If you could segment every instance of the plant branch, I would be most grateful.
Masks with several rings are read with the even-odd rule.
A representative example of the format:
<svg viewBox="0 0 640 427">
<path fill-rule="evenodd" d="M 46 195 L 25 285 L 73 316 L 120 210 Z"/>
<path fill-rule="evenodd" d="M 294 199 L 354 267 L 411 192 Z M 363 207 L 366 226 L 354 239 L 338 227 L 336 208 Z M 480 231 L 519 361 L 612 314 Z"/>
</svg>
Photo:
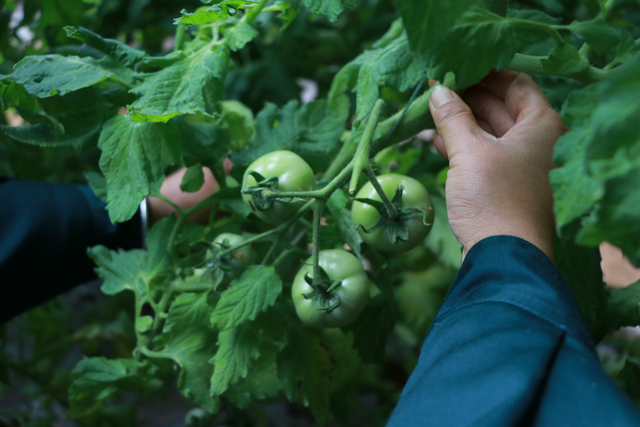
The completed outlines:
<svg viewBox="0 0 640 427">
<path fill-rule="evenodd" d="M 343 168 L 337 176 L 326 186 L 319 190 L 307 191 L 302 191 L 298 192 L 294 191 L 290 192 L 283 192 L 267 190 L 268 189 L 263 190 L 262 195 L 266 198 L 300 198 L 321 199 L 326 200 L 339 188 L 347 177 L 353 170 L 353 162 Z"/>
<path fill-rule="evenodd" d="M 591 66 L 583 71 L 576 73 L 572 73 L 564 75 L 553 74 L 545 70 L 542 61 L 549 58 L 545 56 L 533 56 L 520 54 L 516 54 L 511 62 L 506 68 L 510 70 L 532 74 L 547 75 L 570 78 L 585 84 L 589 84 L 603 80 L 607 77 L 608 73 L 607 71 Z"/>
<path fill-rule="evenodd" d="M 317 202 L 314 207 L 313 212 L 314 216 L 313 219 L 313 230 L 312 234 L 313 238 L 313 250 L 312 254 L 313 264 L 313 283 L 315 287 L 319 284 L 320 274 L 319 258 L 320 246 L 319 240 L 320 238 L 320 233 L 322 213 L 324 209 L 325 202 Z"/>
<path fill-rule="evenodd" d="M 369 166 L 369 159 L 371 144 L 379 119 L 382 108 L 385 104 L 382 99 L 378 99 L 374 105 L 368 120 L 362 137 L 358 145 L 357 151 L 354 156 L 353 166 L 353 170 L 349 187 L 349 193 L 354 194 L 357 188 L 358 181 L 363 170 Z"/>
<path fill-rule="evenodd" d="M 373 171 L 369 165 L 365 170 L 365 173 L 376 191 L 380 197 L 387 211 L 392 219 L 397 219 L 400 213 L 390 200 L 382 188 Z"/>
<path fill-rule="evenodd" d="M 186 31 L 187 27 L 185 24 L 179 24 L 176 29 L 175 39 L 174 52 L 180 51 L 182 48 Z"/>
<path fill-rule="evenodd" d="M 268 0 L 262 0 L 261 2 L 252 8 L 247 11 L 245 16 L 244 18 L 247 24 L 251 25 L 262 11 L 264 8 Z"/>
</svg>

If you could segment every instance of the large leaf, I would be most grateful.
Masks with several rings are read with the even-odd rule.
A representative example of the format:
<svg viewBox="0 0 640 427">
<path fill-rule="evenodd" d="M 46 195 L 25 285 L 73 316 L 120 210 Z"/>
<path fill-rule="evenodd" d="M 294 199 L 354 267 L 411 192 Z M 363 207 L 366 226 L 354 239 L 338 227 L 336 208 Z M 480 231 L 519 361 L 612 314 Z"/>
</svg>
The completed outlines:
<svg viewBox="0 0 640 427">
<path fill-rule="evenodd" d="M 181 11 L 181 17 L 174 20 L 174 24 L 199 25 L 215 22 L 229 17 L 235 14 L 238 8 L 245 8 L 248 6 L 253 6 L 253 3 L 259 3 L 260 0 L 225 0 L 221 1 L 214 1 L 212 6 L 201 8 L 194 13 L 190 13 L 185 10 Z M 203 3 L 211 4 L 211 1 L 206 1 Z"/>
<path fill-rule="evenodd" d="M 115 222 L 126 221 L 134 215 L 140 203 L 151 191 L 151 186 L 162 178 L 167 167 L 179 161 L 182 142 L 178 126 L 174 123 L 149 123 L 133 122 L 125 116 L 117 116 L 106 123 L 100 136 L 99 145 L 102 151 L 102 155 L 100 159 L 100 167 L 107 180 L 108 192 L 108 207 L 111 219 Z"/>
<path fill-rule="evenodd" d="M 148 77 L 142 84 L 133 89 L 132 93 L 140 95 L 139 99 L 131 105 L 133 112 L 133 120 L 148 122 L 165 122 L 177 115 L 199 113 L 212 118 L 218 116 L 218 102 L 222 100 L 224 80 L 230 65 L 228 52 L 224 46 L 219 46 L 210 51 L 204 49 L 192 57 L 177 62 Z"/>
<path fill-rule="evenodd" d="M 61 95 L 97 84 L 113 76 L 115 73 L 103 67 L 101 63 L 91 58 L 82 58 L 75 56 L 63 56 L 56 54 L 38 55 L 28 56 L 16 64 L 13 72 L 9 77 L 17 83 L 22 84 L 29 93 L 41 98 L 45 98 L 59 94 Z"/>
<path fill-rule="evenodd" d="M 609 314 L 609 326 L 613 329 L 617 329 L 624 326 L 636 326 L 640 325 L 640 280 L 632 285 L 617 289 L 611 291 L 608 301 L 609 306 L 608 310 Z"/>
<path fill-rule="evenodd" d="M 344 12 L 344 11 L 353 7 L 357 4 L 358 0 L 303 0 L 303 2 L 313 13 L 327 17 L 332 22 L 336 22 L 340 14 Z"/>
<path fill-rule="evenodd" d="M 103 293 L 110 295 L 114 295 L 125 290 L 130 290 L 134 292 L 137 297 L 145 297 L 147 292 L 143 274 L 146 263 L 146 252 L 140 250 L 126 251 L 111 251 L 103 246 L 96 246 L 88 250 L 89 256 L 97 263 L 96 273 L 103 281 L 101 289 Z"/>
<path fill-rule="evenodd" d="M 80 40 L 110 56 L 120 63 L 128 67 L 132 67 L 144 58 L 145 52 L 131 47 L 112 39 L 106 39 L 91 31 L 86 28 L 69 26 L 64 28 L 68 36 Z"/>
<path fill-rule="evenodd" d="M 249 320 L 254 320 L 261 312 L 265 311 L 274 304 L 276 300 L 281 293 L 283 284 L 273 267 L 261 266 L 250 266 L 240 278 L 233 281 L 230 288 L 224 292 L 211 317 L 211 321 L 215 328 L 221 331 L 235 327 Z"/>
</svg>

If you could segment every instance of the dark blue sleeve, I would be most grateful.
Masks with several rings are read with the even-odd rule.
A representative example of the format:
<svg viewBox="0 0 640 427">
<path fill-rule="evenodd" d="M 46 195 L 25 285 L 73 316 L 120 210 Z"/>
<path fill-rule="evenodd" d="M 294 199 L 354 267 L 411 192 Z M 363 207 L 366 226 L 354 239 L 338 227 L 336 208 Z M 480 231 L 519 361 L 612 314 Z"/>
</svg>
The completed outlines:
<svg viewBox="0 0 640 427">
<path fill-rule="evenodd" d="M 406 386 L 388 424 L 392 427 L 431 426 L 485 426 L 490 427 L 525 426 L 640 426 L 640 413 L 602 369 L 575 299 L 555 266 L 545 254 L 526 241 L 511 236 L 498 236 L 485 239 L 471 249 L 424 341 L 419 361 Z"/>
<path fill-rule="evenodd" d="M 104 202 L 97 198 L 88 186 L 68 185 L 28 181 L 0 179 L 0 324 L 5 321 L 62 293 L 77 285 L 95 278 L 93 261 L 87 256 L 87 248 L 99 244 L 112 248 L 129 249 L 142 246 L 142 226 L 139 213 L 129 221 L 121 224 L 113 224 L 109 219 Z"/>
</svg>

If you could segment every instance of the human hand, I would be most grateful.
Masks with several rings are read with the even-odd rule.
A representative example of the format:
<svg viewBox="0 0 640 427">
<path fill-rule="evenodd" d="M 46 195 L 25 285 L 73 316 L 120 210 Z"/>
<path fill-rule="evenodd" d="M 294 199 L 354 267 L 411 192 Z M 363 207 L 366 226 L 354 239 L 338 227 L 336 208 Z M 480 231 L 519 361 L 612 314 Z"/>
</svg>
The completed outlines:
<svg viewBox="0 0 640 427">
<path fill-rule="evenodd" d="M 203 166 L 203 171 L 205 180 L 203 185 L 198 191 L 193 193 L 183 192 L 180 186 L 184 175 L 187 169 L 183 167 L 166 178 L 161 187 L 160 193 L 184 210 L 187 210 L 194 207 L 203 200 L 216 192 L 219 186 L 210 169 Z M 169 204 L 161 199 L 153 197 L 148 197 L 149 211 L 150 209 L 149 217 L 150 225 L 174 213 L 175 209 Z M 193 215 L 189 220 L 202 224 L 208 223 L 209 217 L 211 210 L 209 206 L 201 211 Z M 226 159 L 224 165 L 225 173 L 228 175 L 233 165 L 229 159 Z"/>
<path fill-rule="evenodd" d="M 552 156 L 555 143 L 568 129 L 541 90 L 528 75 L 507 71 L 491 72 L 481 83 L 466 90 L 461 97 L 444 86 L 436 87 L 431 94 L 430 107 L 438 132 L 434 140 L 435 147 L 451 163 L 446 184 L 447 210 L 452 231 L 463 247 L 463 259 L 474 244 L 487 237 L 498 235 L 509 235 L 519 237 L 532 243 L 552 258 L 555 235 L 552 194 L 548 175 L 553 166 Z"/>
</svg>

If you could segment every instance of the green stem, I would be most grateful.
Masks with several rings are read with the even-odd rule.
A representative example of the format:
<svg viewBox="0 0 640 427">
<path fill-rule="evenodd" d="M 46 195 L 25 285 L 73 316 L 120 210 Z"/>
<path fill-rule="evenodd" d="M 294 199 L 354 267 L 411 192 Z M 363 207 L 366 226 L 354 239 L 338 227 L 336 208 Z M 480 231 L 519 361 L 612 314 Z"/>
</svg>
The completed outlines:
<svg viewBox="0 0 640 427">
<path fill-rule="evenodd" d="M 361 139 L 354 157 L 354 163 L 349 190 L 349 194 L 355 194 L 360 176 L 363 170 L 369 166 L 369 158 L 371 145 L 379 119 L 382 108 L 385 104 L 382 99 L 378 99 L 374 105 L 373 109 L 371 112 Z"/>
<path fill-rule="evenodd" d="M 167 251 L 170 255 L 172 261 L 176 258 L 176 240 L 184 225 L 188 217 L 182 213 L 178 218 L 177 222 L 172 231 L 167 247 Z"/>
<path fill-rule="evenodd" d="M 147 357 L 152 358 L 167 358 L 167 356 L 160 352 L 150 350 L 145 346 L 143 346 L 139 348 L 140 352 Z"/>
<path fill-rule="evenodd" d="M 320 277 L 320 270 L 319 261 L 320 245 L 319 241 L 320 237 L 321 219 L 325 204 L 324 202 L 317 202 L 314 207 L 313 228 L 312 234 L 313 250 L 312 254 L 313 264 L 313 284 L 318 286 Z"/>
<path fill-rule="evenodd" d="M 289 255 L 297 251 L 293 250 L 286 250 L 288 251 L 284 251 L 273 263 L 274 268 L 276 266 L 281 262 Z"/>
<path fill-rule="evenodd" d="M 175 40 L 174 51 L 175 52 L 182 50 L 182 48 L 187 27 L 187 25 L 183 24 L 179 24 L 177 27 L 175 36 Z"/>
<path fill-rule="evenodd" d="M 346 165 L 350 162 L 357 149 L 358 144 L 353 142 L 350 138 L 344 142 L 339 152 L 334 160 L 325 173 L 323 179 L 330 180 L 337 176 L 344 167 Z"/>
<path fill-rule="evenodd" d="M 290 192 L 283 192 L 267 190 L 263 190 L 262 195 L 266 198 L 300 198 L 321 199 L 326 200 L 334 193 L 337 188 L 341 186 L 344 181 L 353 169 L 353 164 L 349 164 L 343 168 L 337 176 L 326 186 L 320 190 L 308 191 L 302 191 L 298 192 L 294 191 Z"/>
<path fill-rule="evenodd" d="M 252 237 L 233 247 L 227 249 L 219 253 L 220 258 L 224 256 L 237 251 L 243 247 L 254 242 L 265 239 L 272 236 L 287 230 L 317 203 L 317 200 L 311 200 L 301 207 L 294 217 L 293 217 L 279 226 L 268 231 Z"/>
<path fill-rule="evenodd" d="M 161 316 L 161 314 L 165 314 L 168 308 L 168 304 L 174 292 L 175 288 L 173 281 L 165 291 L 158 305 L 158 310 L 154 319 L 152 329 L 153 331 L 152 336 L 156 336 L 160 331 L 166 316 Z"/>
<path fill-rule="evenodd" d="M 392 203 L 382 188 L 373 171 L 369 165 L 365 170 L 365 173 L 376 191 L 380 197 L 389 215 L 392 219 L 396 219 L 400 214 L 398 210 Z"/>
<path fill-rule="evenodd" d="M 165 196 L 161 194 L 157 194 L 159 195 L 155 195 L 152 197 L 156 197 L 162 200 L 173 207 L 179 215 L 184 215 L 185 211 L 177 204 Z"/>
<path fill-rule="evenodd" d="M 247 24 L 251 25 L 262 11 L 264 8 L 267 2 L 267 0 L 262 0 L 261 2 L 252 8 L 247 11 L 245 16 L 244 18 Z"/>
<path fill-rule="evenodd" d="M 565 27 L 561 26 L 556 26 L 550 25 L 540 22 L 521 19 L 509 19 L 510 23 L 517 25 L 517 26 L 535 29 L 546 32 L 553 38 L 557 45 L 561 45 L 564 44 L 564 41 L 560 35 L 557 30 Z"/>
<path fill-rule="evenodd" d="M 510 70 L 532 74 L 559 76 L 545 70 L 543 66 L 542 61 L 549 58 L 545 56 L 533 56 L 517 54 L 506 68 Z M 585 84 L 590 84 L 595 82 L 604 80 L 607 76 L 608 72 L 604 70 L 590 66 L 590 67 L 581 72 L 562 75 L 558 77 L 563 77 L 570 78 Z"/>
</svg>

